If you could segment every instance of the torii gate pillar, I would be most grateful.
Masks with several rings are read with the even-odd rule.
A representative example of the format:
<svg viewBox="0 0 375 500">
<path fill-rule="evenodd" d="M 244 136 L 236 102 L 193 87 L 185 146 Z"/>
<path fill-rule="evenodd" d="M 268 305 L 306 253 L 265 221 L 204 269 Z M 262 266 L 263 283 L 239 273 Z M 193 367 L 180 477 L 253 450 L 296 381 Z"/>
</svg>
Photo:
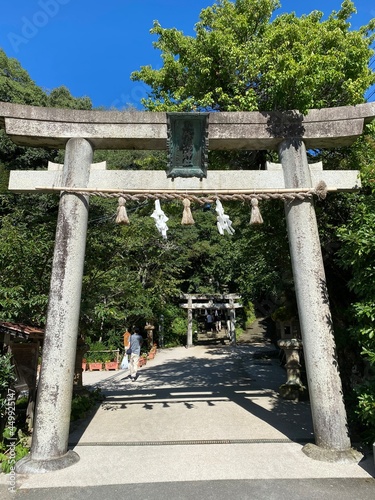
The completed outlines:
<svg viewBox="0 0 375 500">
<path fill-rule="evenodd" d="M 43 366 L 39 383 L 35 423 L 30 454 L 17 464 L 17 472 L 24 473 L 46 472 L 67 467 L 80 459 L 74 451 L 67 451 L 74 372 L 79 319 L 88 216 L 88 198 L 82 195 L 63 193 L 60 200 L 54 252 L 43 354 Z M 87 186 L 93 154 L 93 148 L 87 140 L 75 138 L 67 141 L 63 174 L 63 186 Z"/>
<path fill-rule="evenodd" d="M 347 428 L 346 413 L 342 393 L 342 388 L 336 355 L 327 288 L 314 205 L 311 199 L 293 201 L 285 203 L 285 209 L 292 266 L 301 331 L 303 343 L 308 385 L 316 445 L 309 444 L 302 450 L 314 459 L 338 461 L 352 461 L 356 453 L 351 447 Z M 280 144 L 279 155 L 283 170 L 286 188 L 294 188 L 312 185 L 304 141 L 298 139 L 287 139 Z"/>
</svg>

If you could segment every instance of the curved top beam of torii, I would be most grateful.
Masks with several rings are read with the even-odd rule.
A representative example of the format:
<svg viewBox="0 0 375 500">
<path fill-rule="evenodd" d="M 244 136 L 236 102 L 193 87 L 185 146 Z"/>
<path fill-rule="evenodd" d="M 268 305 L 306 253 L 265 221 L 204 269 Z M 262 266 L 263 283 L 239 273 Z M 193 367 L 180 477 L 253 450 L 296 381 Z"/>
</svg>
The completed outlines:
<svg viewBox="0 0 375 500">
<path fill-rule="evenodd" d="M 151 150 L 166 149 L 167 133 L 167 114 L 162 112 L 93 111 L 47 108 L 0 102 L 0 125 L 15 143 L 26 146 L 64 148 L 69 138 L 84 138 L 90 141 L 95 149 L 146 149 Z M 331 148 L 351 145 L 362 133 L 364 125 L 375 118 L 375 102 L 351 106 L 310 110 L 305 116 L 296 111 L 274 112 L 224 112 L 210 113 L 208 130 L 209 150 L 228 150 L 241 149 L 248 150 L 276 150 L 281 142 L 286 138 L 299 138 L 303 140 L 307 148 Z"/>
</svg>

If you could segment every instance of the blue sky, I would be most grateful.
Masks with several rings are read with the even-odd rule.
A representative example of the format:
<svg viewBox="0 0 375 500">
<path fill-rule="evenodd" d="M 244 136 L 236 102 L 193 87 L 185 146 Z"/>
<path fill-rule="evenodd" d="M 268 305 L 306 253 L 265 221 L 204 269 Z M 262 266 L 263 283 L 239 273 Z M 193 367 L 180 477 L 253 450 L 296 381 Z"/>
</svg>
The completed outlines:
<svg viewBox="0 0 375 500">
<path fill-rule="evenodd" d="M 90 96 L 95 107 L 101 106 L 120 109 L 129 104 L 139 107 L 139 100 L 146 95 L 147 88 L 143 83 L 130 81 L 130 74 L 144 65 L 151 65 L 155 68 L 161 68 L 160 53 L 154 49 L 152 43 L 157 38 L 148 34 L 155 19 L 165 28 L 176 28 L 188 35 L 194 35 L 194 26 L 202 9 L 214 4 L 214 0 L 107 0 L 103 1 L 87 0 L 8 0 L 2 2 L 0 24 L 0 46 L 9 57 L 16 57 L 38 85 L 47 90 L 66 85 L 75 97 Z M 341 0 L 304 0 L 281 0 L 282 8 L 277 13 L 295 11 L 298 16 L 318 9 L 327 15 L 334 10 L 340 10 Z M 369 0 L 356 0 L 355 4 L 358 12 L 350 21 L 354 30 L 375 17 L 375 4 Z"/>
</svg>

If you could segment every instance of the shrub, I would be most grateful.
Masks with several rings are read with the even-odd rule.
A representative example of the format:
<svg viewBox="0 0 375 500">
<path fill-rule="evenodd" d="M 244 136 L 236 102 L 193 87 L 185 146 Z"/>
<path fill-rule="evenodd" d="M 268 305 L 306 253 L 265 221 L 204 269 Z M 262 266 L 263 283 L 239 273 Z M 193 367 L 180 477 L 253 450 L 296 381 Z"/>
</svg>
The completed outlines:
<svg viewBox="0 0 375 500">
<path fill-rule="evenodd" d="M 244 307 L 244 312 L 246 317 L 245 322 L 246 328 L 249 328 L 252 324 L 256 320 L 255 307 L 253 303 L 249 301 Z"/>
<path fill-rule="evenodd" d="M 7 473 L 11 472 L 14 467 L 15 463 L 28 454 L 30 446 L 29 443 L 29 436 L 25 435 L 20 429 L 16 432 L 17 440 L 14 446 L 14 437 L 13 433 L 11 429 L 7 427 L 4 431 L 2 436 L 3 440 L 0 444 L 0 458 L 1 468 L 2 472 Z M 12 438 L 12 448 L 7 442 Z"/>
<path fill-rule="evenodd" d="M 1 437 L 5 426 L 6 418 L 6 407 L 7 401 L 8 389 L 11 388 L 16 378 L 15 376 L 14 367 L 11 360 L 11 354 L 4 354 L 0 359 L 0 435 Z"/>
<path fill-rule="evenodd" d="M 355 389 L 357 396 L 358 403 L 355 412 L 364 426 L 364 430 L 362 432 L 362 440 L 368 444 L 372 444 L 375 440 L 374 429 L 375 431 L 375 384 L 370 382 L 366 382 Z"/>
</svg>

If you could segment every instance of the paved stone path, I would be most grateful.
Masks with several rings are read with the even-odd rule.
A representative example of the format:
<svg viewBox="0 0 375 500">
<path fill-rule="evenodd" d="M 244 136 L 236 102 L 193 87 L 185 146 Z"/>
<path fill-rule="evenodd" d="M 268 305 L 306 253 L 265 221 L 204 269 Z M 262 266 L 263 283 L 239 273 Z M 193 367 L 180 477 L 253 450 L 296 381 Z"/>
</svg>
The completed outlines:
<svg viewBox="0 0 375 500">
<path fill-rule="evenodd" d="M 18 492 L 16 498 L 40 499 L 79 498 L 100 498 L 106 492 L 107 499 L 129 494 L 134 500 L 170 498 L 174 500 L 194 498 L 198 492 L 205 498 L 272 499 L 286 498 L 299 499 L 325 498 L 345 500 L 353 498 L 354 484 L 358 499 L 371 497 L 371 492 L 375 492 L 375 470 L 372 456 L 368 456 L 359 464 L 333 464 L 311 460 L 301 451 L 304 444 L 313 440 L 311 415 L 308 401 L 296 403 L 278 398 L 278 386 L 285 381 L 285 372 L 277 358 L 261 355 L 275 348 L 267 339 L 249 345 L 246 338 L 234 346 L 211 345 L 159 350 L 155 358 L 139 371 L 139 379 L 135 383 L 130 381 L 127 372 L 84 372 L 84 385 L 102 388 L 106 398 L 92 415 L 74 429 L 70 436 L 70 445 L 80 456 L 79 462 L 66 469 L 45 474 L 17 477 Z M 7 481 L 4 474 L 0 479 L 3 491 Z M 343 494 L 342 486 L 347 485 L 348 495 Z M 319 496 L 307 488 L 314 487 Z"/>
</svg>

